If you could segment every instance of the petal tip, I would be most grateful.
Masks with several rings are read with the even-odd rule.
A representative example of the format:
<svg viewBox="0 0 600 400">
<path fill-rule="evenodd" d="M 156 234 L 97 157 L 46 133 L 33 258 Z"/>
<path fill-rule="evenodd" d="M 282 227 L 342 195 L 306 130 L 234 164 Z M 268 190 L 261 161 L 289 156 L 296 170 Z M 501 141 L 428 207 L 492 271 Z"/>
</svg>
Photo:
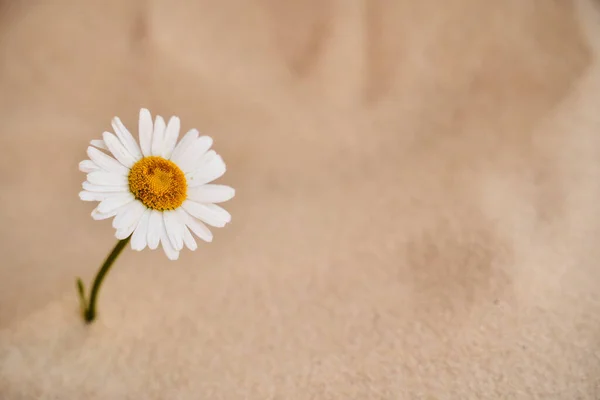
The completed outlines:
<svg viewBox="0 0 600 400">
<path fill-rule="evenodd" d="M 84 201 L 95 201 L 89 197 L 87 193 L 89 192 L 85 191 L 80 191 L 78 195 L 81 200 Z"/>
<path fill-rule="evenodd" d="M 103 215 L 99 212 L 97 208 L 96 208 L 90 213 L 91 217 L 95 220 L 101 220 L 105 219 L 104 215 Z"/>
</svg>

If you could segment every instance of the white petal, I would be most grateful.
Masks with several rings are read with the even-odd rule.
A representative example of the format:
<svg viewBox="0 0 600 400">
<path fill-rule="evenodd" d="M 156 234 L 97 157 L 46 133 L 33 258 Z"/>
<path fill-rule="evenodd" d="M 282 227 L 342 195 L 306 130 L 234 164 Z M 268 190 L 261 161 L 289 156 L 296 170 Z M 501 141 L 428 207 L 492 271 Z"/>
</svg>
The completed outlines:
<svg viewBox="0 0 600 400">
<path fill-rule="evenodd" d="M 128 181 L 127 177 L 116 173 L 101 171 L 95 171 L 87 174 L 87 181 L 93 184 L 100 185 L 123 186 L 128 185 Z"/>
<path fill-rule="evenodd" d="M 206 205 L 211 211 L 212 212 L 227 223 L 230 223 L 232 218 L 230 213 L 222 207 L 218 205 L 208 203 L 210 204 L 206 204 Z"/>
<path fill-rule="evenodd" d="M 203 165 L 203 159 L 208 155 L 208 151 L 213 144 L 213 140 L 208 136 L 201 136 L 185 150 L 182 153 L 179 157 L 177 164 L 184 172 L 188 172 L 195 171 L 199 165 Z"/>
<path fill-rule="evenodd" d="M 127 238 L 131 236 L 134 231 L 136 227 L 135 223 L 122 228 L 115 231 L 115 237 L 120 240 L 126 239 Z"/>
<path fill-rule="evenodd" d="M 96 140 L 91 140 L 90 143 L 93 146 L 103 150 L 108 150 L 108 148 L 103 140 L 99 139 L 94 139 Z"/>
<path fill-rule="evenodd" d="M 82 172 L 87 173 L 101 170 L 101 168 L 91 160 L 84 160 L 79 163 L 79 170 Z"/>
<path fill-rule="evenodd" d="M 117 211 L 116 210 L 109 213 L 101 213 L 96 209 L 94 209 L 91 214 L 92 218 L 95 220 L 102 220 L 110 218 L 116 215 L 117 213 Z"/>
<path fill-rule="evenodd" d="M 139 137 L 141 150 L 144 156 L 150 156 L 151 154 L 152 141 L 153 127 L 153 123 L 152 119 L 151 114 L 148 109 L 142 108 L 139 115 Z"/>
<path fill-rule="evenodd" d="M 156 116 L 155 120 L 154 125 L 151 150 L 153 156 L 161 156 L 163 148 L 164 141 L 165 127 L 165 123 L 164 119 L 160 116 Z"/>
<path fill-rule="evenodd" d="M 117 160 L 126 167 L 131 168 L 135 164 L 136 160 L 125 148 L 118 138 L 113 134 L 109 132 L 103 132 L 103 139 L 110 151 Z"/>
<path fill-rule="evenodd" d="M 156 210 L 152 210 L 150 214 L 148 228 L 148 232 L 147 241 L 149 249 L 156 249 L 158 246 L 163 228 L 163 224 L 164 224 L 161 212 Z"/>
<path fill-rule="evenodd" d="M 138 203 L 135 208 L 132 209 L 128 216 L 121 221 L 124 226 L 118 229 L 115 234 L 116 238 L 120 239 L 124 239 L 130 236 L 134 231 L 140 222 L 143 215 L 148 209 L 140 202 L 134 202 Z"/>
<path fill-rule="evenodd" d="M 111 197 L 119 194 L 121 193 L 109 192 L 99 192 L 81 191 L 79 194 L 80 199 L 84 201 L 102 201 L 109 197 Z"/>
<path fill-rule="evenodd" d="M 207 224 L 216 227 L 224 227 L 228 221 L 229 223 L 228 217 L 210 208 L 209 204 L 205 204 L 197 203 L 189 200 L 185 200 L 182 206 L 186 212 L 187 211 L 192 216 L 201 220 Z"/>
<path fill-rule="evenodd" d="M 164 142 L 162 152 L 162 157 L 167 159 L 171 159 L 170 158 L 177 142 L 179 136 L 180 130 L 180 120 L 177 116 L 172 116 L 169 121 L 165 131 Z"/>
<path fill-rule="evenodd" d="M 179 257 L 179 251 L 176 250 L 172 245 L 167 235 L 167 232 L 163 224 L 163 227 L 161 235 L 161 240 L 160 240 L 166 255 L 171 260 L 177 260 Z"/>
<path fill-rule="evenodd" d="M 183 229 L 184 225 L 179 219 L 177 215 L 174 211 L 164 211 L 163 214 L 163 218 L 166 231 L 169 239 L 174 249 L 178 251 L 183 248 Z"/>
<path fill-rule="evenodd" d="M 202 153 L 203 156 L 197 157 L 193 160 L 191 165 L 187 172 L 194 171 L 209 163 L 213 158 L 217 156 L 217 153 L 213 150 L 209 150 L 210 146 L 205 150 L 206 147 L 201 148 L 198 154 Z M 213 141 L 211 137 L 206 137 L 210 140 L 210 144 L 212 146 Z M 206 143 L 203 144 L 206 146 Z"/>
<path fill-rule="evenodd" d="M 129 192 L 129 185 L 115 185 L 117 186 L 109 185 L 99 185 L 93 184 L 85 180 L 82 185 L 83 189 L 92 192 Z"/>
<path fill-rule="evenodd" d="M 133 250 L 140 251 L 144 249 L 147 245 L 147 240 L 149 219 L 151 211 L 150 209 L 146 209 L 142 215 L 133 234 L 131 241 L 131 247 Z"/>
<path fill-rule="evenodd" d="M 199 133 L 196 129 L 192 129 L 186 133 L 176 146 L 171 155 L 171 160 L 177 164 L 179 164 L 179 158 L 182 153 L 190 146 L 195 142 L 198 137 Z"/>
<path fill-rule="evenodd" d="M 197 249 L 197 244 L 193 236 L 190 232 L 187 226 L 185 224 L 183 225 L 184 229 L 184 233 L 183 240 L 185 244 L 185 246 L 189 248 L 192 252 L 193 251 Z"/>
<path fill-rule="evenodd" d="M 189 214 L 185 211 L 180 208 L 175 211 L 179 214 L 180 218 L 193 233 L 199 238 L 207 242 L 212 242 L 213 238 L 213 235 L 209 228 L 203 223 Z"/>
<path fill-rule="evenodd" d="M 215 180 L 222 176 L 226 171 L 226 166 L 223 160 L 220 155 L 216 155 L 210 159 L 210 161 L 203 165 L 198 169 L 192 173 L 186 174 L 187 182 L 189 187 L 193 187 L 206 184 Z"/>
<path fill-rule="evenodd" d="M 104 200 L 97 206 L 97 210 L 102 213 L 108 213 L 121 207 L 125 205 L 134 200 L 133 194 L 129 193 L 120 193 L 113 196 L 109 197 Z"/>
<path fill-rule="evenodd" d="M 117 136 L 125 148 L 133 157 L 136 161 L 142 158 L 142 154 L 138 145 L 131 133 L 127 129 L 118 117 L 114 117 L 112 121 L 112 126 Z"/>
<path fill-rule="evenodd" d="M 93 147 L 89 146 L 87 150 L 88 155 L 92 161 L 105 171 L 117 173 L 121 175 L 127 176 L 129 173 L 129 169 L 123 165 L 118 161 L 112 157 Z"/>
<path fill-rule="evenodd" d="M 134 200 L 121 207 L 117 210 L 117 214 L 111 225 L 117 230 L 119 236 L 123 236 L 127 231 L 128 233 L 125 237 L 117 237 L 120 238 L 124 238 L 128 236 L 132 233 L 146 208 L 139 200 Z"/>
<path fill-rule="evenodd" d="M 135 225 L 131 226 L 126 228 L 115 230 L 115 237 L 120 240 L 121 240 L 125 239 L 130 236 L 135 228 Z"/>
<path fill-rule="evenodd" d="M 235 193 L 235 190 L 229 186 L 216 184 L 208 184 L 194 187 L 193 187 L 188 190 L 188 199 L 201 203 L 219 203 L 227 201 L 234 197 Z"/>
<path fill-rule="evenodd" d="M 115 217 L 112 222 L 112 226 L 116 229 L 117 229 L 122 226 L 124 226 L 125 225 L 120 222 L 125 218 L 126 218 L 127 214 L 123 208 L 116 209 L 116 213 Z M 130 203 L 126 204 L 124 208 L 128 208 L 132 206 L 133 201 L 132 203 Z"/>
</svg>

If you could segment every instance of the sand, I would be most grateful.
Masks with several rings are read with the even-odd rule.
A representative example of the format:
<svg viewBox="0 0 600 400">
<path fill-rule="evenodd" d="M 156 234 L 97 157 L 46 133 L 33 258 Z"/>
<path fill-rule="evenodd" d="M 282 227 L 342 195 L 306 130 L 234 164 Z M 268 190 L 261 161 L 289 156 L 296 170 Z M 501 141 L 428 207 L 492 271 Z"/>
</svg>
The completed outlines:
<svg viewBox="0 0 600 400">
<path fill-rule="evenodd" d="M 0 250 L 0 399 L 212 399 L 562 399 L 600 400 L 600 65 L 600 11 L 589 1 L 508 0 L 499 2 L 477 0 L 392 0 L 54 1 L 20 1 L 0 3 Z M 180 115 L 183 130 L 194 128 L 212 136 L 229 169 L 220 182 L 237 188 L 237 196 L 225 206 L 234 215 L 231 225 L 215 231 L 215 240 L 171 263 L 161 251 L 124 251 L 101 290 L 98 321 L 87 327 L 80 318 L 74 281 L 80 275 L 88 285 L 116 240 L 110 222 L 91 220 L 92 205 L 77 198 L 84 175 L 76 169 L 89 141 L 110 128 L 110 119 L 117 114 L 134 130 L 140 106 L 165 116 Z"/>
</svg>

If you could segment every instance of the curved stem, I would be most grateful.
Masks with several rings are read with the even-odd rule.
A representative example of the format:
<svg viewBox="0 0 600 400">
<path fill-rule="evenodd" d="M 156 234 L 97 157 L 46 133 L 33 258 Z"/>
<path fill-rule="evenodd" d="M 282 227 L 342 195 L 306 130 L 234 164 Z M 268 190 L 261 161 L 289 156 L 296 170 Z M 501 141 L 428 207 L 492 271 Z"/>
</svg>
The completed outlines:
<svg viewBox="0 0 600 400">
<path fill-rule="evenodd" d="M 110 269 L 112 265 L 126 245 L 127 245 L 131 238 L 131 235 L 127 238 L 119 241 L 113 249 L 98 272 L 93 283 L 88 304 L 82 308 L 84 308 L 83 315 L 87 324 L 92 323 L 96 316 L 96 302 L 99 290 L 104 278 Z M 83 294 L 83 285 L 79 279 L 78 284 L 80 295 L 80 299 L 84 305 L 85 303 L 85 298 Z"/>
</svg>

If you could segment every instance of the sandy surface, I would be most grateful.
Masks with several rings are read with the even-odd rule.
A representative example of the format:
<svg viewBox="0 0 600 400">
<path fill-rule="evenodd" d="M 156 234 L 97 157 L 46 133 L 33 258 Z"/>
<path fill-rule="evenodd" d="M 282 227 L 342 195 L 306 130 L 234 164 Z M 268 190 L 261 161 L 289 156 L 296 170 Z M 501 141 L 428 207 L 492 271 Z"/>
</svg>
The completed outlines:
<svg viewBox="0 0 600 400">
<path fill-rule="evenodd" d="M 0 2 L 0 247 L 0 399 L 229 399 L 600 399 L 600 118 L 599 15 L 590 3 L 565 0 L 422 0 L 360 0 L 88 1 L 29 1 Z M 233 224 L 216 232 L 214 241 L 172 263 L 160 251 L 124 252 L 102 289 L 98 323 L 86 327 L 80 319 L 74 284 L 76 275 L 89 282 L 115 241 L 110 223 L 91 220 L 92 205 L 77 198 L 84 175 L 76 169 L 89 141 L 108 129 L 115 114 L 134 127 L 140 106 L 163 115 L 179 114 L 184 129 L 195 127 L 213 137 L 229 168 L 222 181 L 237 188 L 237 197 L 227 205 L 233 216 Z"/>
</svg>

